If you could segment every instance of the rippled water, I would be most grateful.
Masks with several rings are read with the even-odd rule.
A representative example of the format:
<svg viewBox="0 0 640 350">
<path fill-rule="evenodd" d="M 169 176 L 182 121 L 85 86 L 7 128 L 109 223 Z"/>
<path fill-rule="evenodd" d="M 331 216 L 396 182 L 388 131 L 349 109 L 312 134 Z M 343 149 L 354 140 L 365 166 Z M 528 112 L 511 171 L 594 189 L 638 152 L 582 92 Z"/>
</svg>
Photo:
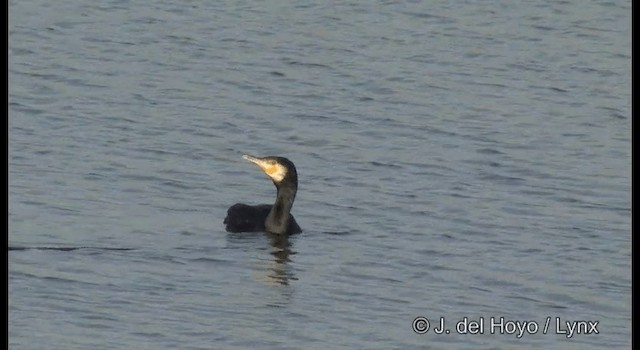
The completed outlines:
<svg viewBox="0 0 640 350">
<path fill-rule="evenodd" d="M 555 348 L 572 349 L 630 348 L 631 299 L 630 166 L 630 1 L 430 2 L 164 2 L 48 2 L 32 0 L 9 2 L 9 246 L 9 344 L 12 349 L 254 348 L 271 349 Z M 293 212 L 304 233 L 286 239 L 260 234 L 227 234 L 222 224 L 227 207 L 237 202 L 270 203 L 276 193 L 271 183 L 240 155 L 284 155 L 296 163 L 301 182 Z M 489 318 L 537 322 L 536 334 L 489 334 Z M 599 333 L 567 335 L 565 321 L 590 321 Z M 458 334 L 456 321 L 485 321 L 484 334 Z M 420 316 L 433 322 L 427 335 L 415 334 L 411 323 Z M 433 333 L 442 316 L 451 334 Z"/>
</svg>

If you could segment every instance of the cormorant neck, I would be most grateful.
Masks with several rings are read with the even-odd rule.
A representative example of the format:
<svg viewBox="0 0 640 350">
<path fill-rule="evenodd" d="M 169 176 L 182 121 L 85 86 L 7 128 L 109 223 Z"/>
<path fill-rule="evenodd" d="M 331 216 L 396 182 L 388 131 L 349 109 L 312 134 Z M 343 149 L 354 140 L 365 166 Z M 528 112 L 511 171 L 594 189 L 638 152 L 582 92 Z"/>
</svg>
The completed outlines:
<svg viewBox="0 0 640 350">
<path fill-rule="evenodd" d="M 297 192 L 297 185 L 293 183 L 286 183 L 284 184 L 276 185 L 277 189 L 277 195 L 276 200 L 267 217 L 265 223 L 265 227 L 268 232 L 279 234 L 285 234 L 288 228 L 290 212 Z"/>
</svg>

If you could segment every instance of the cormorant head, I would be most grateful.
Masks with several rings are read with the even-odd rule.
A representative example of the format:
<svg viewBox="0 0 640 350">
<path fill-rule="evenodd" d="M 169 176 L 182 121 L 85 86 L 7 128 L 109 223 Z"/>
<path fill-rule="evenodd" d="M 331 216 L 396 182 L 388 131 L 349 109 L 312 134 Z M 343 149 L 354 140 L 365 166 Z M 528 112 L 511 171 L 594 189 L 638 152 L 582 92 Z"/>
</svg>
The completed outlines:
<svg viewBox="0 0 640 350">
<path fill-rule="evenodd" d="M 247 160 L 257 165 L 274 183 L 277 186 L 283 183 L 287 183 L 295 185 L 297 188 L 297 172 L 293 163 L 289 160 L 287 158 L 274 156 L 261 157 L 257 157 L 249 155 L 243 155 L 243 159 Z"/>
</svg>

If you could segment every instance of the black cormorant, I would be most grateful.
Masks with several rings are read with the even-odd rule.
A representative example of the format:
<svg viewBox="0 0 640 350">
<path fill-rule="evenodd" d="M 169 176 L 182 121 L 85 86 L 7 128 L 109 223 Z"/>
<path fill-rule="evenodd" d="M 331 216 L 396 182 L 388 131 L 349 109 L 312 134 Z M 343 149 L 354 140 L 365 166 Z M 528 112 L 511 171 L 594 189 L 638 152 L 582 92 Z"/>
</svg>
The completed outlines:
<svg viewBox="0 0 640 350">
<path fill-rule="evenodd" d="M 244 155 L 243 158 L 257 165 L 273 182 L 277 189 L 276 201 L 273 205 L 264 204 L 254 206 L 238 203 L 229 208 L 224 223 L 228 232 L 252 232 L 265 231 L 271 233 L 288 235 L 303 232 L 290 213 L 297 191 L 297 172 L 293 163 L 286 158 L 273 156 L 259 157 Z"/>
</svg>

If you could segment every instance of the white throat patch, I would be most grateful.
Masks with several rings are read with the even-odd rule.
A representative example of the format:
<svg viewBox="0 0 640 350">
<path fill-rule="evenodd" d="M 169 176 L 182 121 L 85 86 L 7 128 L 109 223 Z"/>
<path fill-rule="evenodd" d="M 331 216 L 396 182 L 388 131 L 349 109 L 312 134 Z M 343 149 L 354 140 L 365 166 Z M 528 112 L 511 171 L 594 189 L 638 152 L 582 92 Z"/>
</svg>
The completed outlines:
<svg viewBox="0 0 640 350">
<path fill-rule="evenodd" d="M 276 182 L 280 182 L 283 180 L 287 173 L 287 168 L 280 164 L 275 164 L 275 165 L 265 168 L 264 171 L 268 176 Z"/>
</svg>

